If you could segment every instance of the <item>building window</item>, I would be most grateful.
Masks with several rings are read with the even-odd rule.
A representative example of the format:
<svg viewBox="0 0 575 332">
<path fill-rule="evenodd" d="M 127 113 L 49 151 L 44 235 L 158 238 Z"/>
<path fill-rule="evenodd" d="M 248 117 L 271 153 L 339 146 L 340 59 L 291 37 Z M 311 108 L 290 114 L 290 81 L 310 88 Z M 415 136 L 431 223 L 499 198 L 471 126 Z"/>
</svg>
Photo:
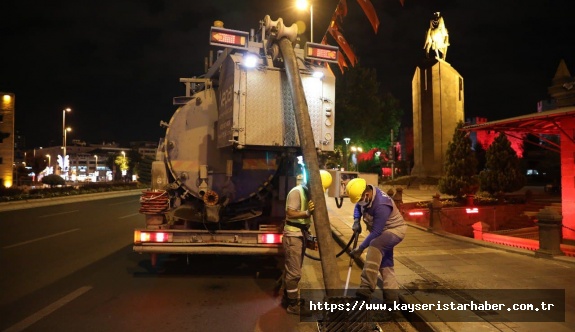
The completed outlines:
<svg viewBox="0 0 575 332">
<path fill-rule="evenodd" d="M 4 139 L 9 137 L 10 135 L 10 133 L 8 133 L 0 132 L 0 143 L 4 143 L 3 142 Z"/>
</svg>

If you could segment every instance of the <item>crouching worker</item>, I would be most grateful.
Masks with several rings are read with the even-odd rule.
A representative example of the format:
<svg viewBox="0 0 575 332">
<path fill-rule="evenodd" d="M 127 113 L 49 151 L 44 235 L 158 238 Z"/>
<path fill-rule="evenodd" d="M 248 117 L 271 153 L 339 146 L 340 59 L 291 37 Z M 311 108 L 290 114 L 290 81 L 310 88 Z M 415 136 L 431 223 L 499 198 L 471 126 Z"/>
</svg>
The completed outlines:
<svg viewBox="0 0 575 332">
<path fill-rule="evenodd" d="M 377 285 L 378 274 L 381 274 L 383 281 L 383 293 L 385 303 L 391 303 L 398 300 L 398 293 L 399 285 L 395 276 L 394 267 L 393 248 L 402 241 L 406 234 L 407 226 L 399 210 L 396 206 L 392 198 L 373 185 L 367 185 L 365 180 L 361 178 L 352 179 L 347 185 L 346 189 L 351 202 L 356 204 L 354 210 L 354 219 L 353 230 L 361 234 L 361 226 L 360 221 L 362 217 L 370 234 L 358 247 L 349 253 L 356 258 L 367 248 L 366 258 L 362 272 L 360 286 L 355 296 L 366 299 L 370 299 Z"/>
</svg>

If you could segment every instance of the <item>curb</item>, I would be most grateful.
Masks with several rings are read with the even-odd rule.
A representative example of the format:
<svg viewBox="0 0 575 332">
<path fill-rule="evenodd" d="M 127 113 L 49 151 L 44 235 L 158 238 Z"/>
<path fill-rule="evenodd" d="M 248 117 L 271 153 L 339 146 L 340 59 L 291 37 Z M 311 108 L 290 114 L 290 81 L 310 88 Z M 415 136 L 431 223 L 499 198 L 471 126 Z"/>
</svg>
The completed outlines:
<svg viewBox="0 0 575 332">
<path fill-rule="evenodd" d="M 538 259 L 545 259 L 563 262 L 573 264 L 575 264 L 575 258 L 567 256 L 556 256 L 548 258 L 544 257 L 540 257 L 536 256 L 536 252 L 534 251 L 497 244 L 479 240 L 442 231 L 433 231 L 427 228 L 414 224 L 410 222 L 406 222 L 408 226 L 437 235 L 443 237 L 458 241 L 467 243 L 492 249 L 494 249 L 516 254 L 527 256 Z"/>
</svg>

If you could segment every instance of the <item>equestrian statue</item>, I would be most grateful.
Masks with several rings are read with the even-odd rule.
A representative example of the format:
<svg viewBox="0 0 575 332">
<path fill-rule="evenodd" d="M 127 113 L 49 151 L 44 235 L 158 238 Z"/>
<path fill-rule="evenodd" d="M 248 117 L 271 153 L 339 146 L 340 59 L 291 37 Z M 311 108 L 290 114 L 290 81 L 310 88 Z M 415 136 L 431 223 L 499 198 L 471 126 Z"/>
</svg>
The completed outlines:
<svg viewBox="0 0 575 332">
<path fill-rule="evenodd" d="M 426 40 L 424 47 L 427 57 L 429 57 L 430 48 L 434 50 L 436 54 L 436 58 L 440 59 L 445 61 L 446 57 L 447 49 L 449 45 L 449 36 L 443 18 L 439 12 L 435 12 L 434 17 L 430 22 L 430 26 L 427 33 Z"/>
</svg>

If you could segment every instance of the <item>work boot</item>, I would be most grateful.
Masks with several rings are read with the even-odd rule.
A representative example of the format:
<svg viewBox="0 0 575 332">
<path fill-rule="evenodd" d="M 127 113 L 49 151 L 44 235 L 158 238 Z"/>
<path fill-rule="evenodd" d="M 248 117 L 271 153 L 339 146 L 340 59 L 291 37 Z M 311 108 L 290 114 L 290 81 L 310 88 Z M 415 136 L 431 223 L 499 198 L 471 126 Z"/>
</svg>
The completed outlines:
<svg viewBox="0 0 575 332">
<path fill-rule="evenodd" d="M 362 300 L 368 302 L 371 300 L 372 292 L 369 288 L 359 288 L 356 292 L 354 296 L 360 300 Z"/>
<path fill-rule="evenodd" d="M 296 299 L 289 299 L 288 306 L 286 310 L 288 313 L 296 315 L 304 316 L 306 317 L 311 316 L 311 312 L 306 309 L 304 304 L 302 300 Z"/>
</svg>

